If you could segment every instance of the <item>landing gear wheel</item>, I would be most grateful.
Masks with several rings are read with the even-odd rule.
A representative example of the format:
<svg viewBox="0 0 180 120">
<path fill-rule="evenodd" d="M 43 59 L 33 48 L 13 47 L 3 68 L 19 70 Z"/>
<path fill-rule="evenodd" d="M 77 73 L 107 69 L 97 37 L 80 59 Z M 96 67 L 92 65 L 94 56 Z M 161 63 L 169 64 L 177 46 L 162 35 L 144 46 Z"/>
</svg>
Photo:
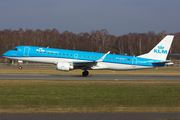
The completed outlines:
<svg viewBox="0 0 180 120">
<path fill-rule="evenodd" d="M 22 68 L 22 66 L 19 66 L 20 71 Z"/>
<path fill-rule="evenodd" d="M 88 71 L 84 71 L 83 73 L 82 71 L 82 76 L 88 76 L 89 72 Z"/>
</svg>

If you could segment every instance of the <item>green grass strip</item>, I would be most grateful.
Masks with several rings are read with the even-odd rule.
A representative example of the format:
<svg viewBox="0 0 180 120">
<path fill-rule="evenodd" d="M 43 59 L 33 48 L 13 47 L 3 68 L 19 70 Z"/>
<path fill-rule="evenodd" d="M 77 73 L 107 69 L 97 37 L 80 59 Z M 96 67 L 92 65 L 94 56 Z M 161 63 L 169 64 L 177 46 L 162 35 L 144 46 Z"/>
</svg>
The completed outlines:
<svg viewBox="0 0 180 120">
<path fill-rule="evenodd" d="M 20 80 L 0 80 L 0 112 L 23 112 L 29 113 L 48 112 L 58 112 L 63 113 L 78 112 L 76 113 L 85 112 L 158 112 L 180 112 L 180 82 L 134 82 L 126 81 L 128 82 L 118 81 L 42 81 L 30 80 L 26 81 Z"/>
</svg>

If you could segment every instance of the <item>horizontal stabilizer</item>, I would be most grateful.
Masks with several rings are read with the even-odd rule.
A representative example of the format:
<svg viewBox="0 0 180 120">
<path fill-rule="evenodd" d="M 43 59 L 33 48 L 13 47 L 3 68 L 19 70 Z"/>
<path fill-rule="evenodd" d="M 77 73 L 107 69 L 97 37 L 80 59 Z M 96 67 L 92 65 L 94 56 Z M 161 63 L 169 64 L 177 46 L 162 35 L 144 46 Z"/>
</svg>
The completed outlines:
<svg viewBox="0 0 180 120">
<path fill-rule="evenodd" d="M 167 61 L 159 62 L 154 62 L 151 64 L 157 64 L 170 63 L 172 61 L 170 60 L 165 60 Z"/>
</svg>

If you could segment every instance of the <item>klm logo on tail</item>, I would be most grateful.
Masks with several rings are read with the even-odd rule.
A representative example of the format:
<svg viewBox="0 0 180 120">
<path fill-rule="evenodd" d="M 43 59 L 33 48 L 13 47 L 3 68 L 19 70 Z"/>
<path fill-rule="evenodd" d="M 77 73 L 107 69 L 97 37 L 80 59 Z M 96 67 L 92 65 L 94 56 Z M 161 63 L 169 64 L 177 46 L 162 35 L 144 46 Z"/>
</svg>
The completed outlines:
<svg viewBox="0 0 180 120">
<path fill-rule="evenodd" d="M 158 49 L 154 49 L 154 53 L 167 54 L 169 52 L 167 50 L 163 50 L 164 48 L 162 45 L 157 47 L 159 48 Z"/>
</svg>

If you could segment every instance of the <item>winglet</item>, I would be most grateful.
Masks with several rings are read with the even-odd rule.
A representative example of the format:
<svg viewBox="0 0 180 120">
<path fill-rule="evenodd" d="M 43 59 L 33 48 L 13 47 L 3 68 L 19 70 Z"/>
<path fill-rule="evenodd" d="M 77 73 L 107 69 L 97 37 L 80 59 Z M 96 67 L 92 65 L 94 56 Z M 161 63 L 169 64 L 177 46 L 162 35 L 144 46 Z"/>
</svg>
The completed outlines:
<svg viewBox="0 0 180 120">
<path fill-rule="evenodd" d="M 102 62 L 106 56 L 106 55 L 110 53 L 110 51 L 108 51 L 103 57 L 96 61 L 97 62 Z"/>
</svg>

